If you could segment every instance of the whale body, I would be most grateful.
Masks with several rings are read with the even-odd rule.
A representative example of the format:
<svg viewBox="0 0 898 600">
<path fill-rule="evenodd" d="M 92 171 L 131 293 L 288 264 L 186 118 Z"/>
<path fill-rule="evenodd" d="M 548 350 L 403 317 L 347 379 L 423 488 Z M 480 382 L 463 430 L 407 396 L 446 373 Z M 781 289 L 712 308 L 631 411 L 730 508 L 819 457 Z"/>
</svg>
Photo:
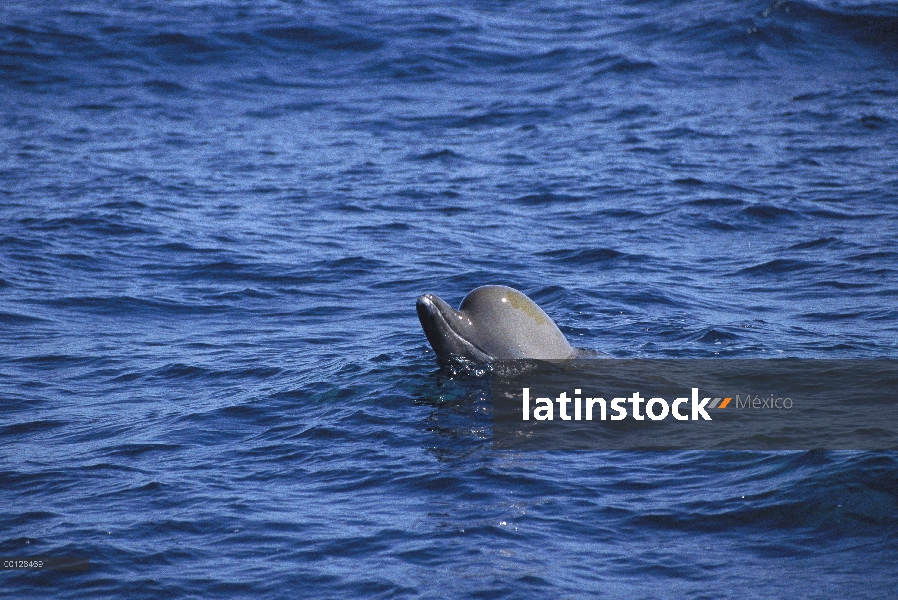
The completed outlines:
<svg viewBox="0 0 898 600">
<path fill-rule="evenodd" d="M 495 360 L 516 359 L 562 360 L 576 357 L 579 351 L 572 347 L 552 319 L 536 304 L 522 292 L 506 286 L 490 285 L 476 288 L 465 297 L 457 311 L 434 294 L 421 295 L 416 302 L 417 314 L 428 340 L 441 362 L 457 357 L 476 362 L 490 362 Z"/>
</svg>

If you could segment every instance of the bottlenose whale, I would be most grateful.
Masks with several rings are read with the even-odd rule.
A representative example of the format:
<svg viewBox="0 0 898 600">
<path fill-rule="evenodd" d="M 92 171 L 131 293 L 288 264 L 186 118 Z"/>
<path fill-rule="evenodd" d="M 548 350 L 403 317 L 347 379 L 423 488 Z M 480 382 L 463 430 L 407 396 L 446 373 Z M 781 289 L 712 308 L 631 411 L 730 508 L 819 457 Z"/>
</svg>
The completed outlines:
<svg viewBox="0 0 898 600">
<path fill-rule="evenodd" d="M 452 357 L 459 357 L 476 362 L 488 362 L 505 359 L 537 359 L 546 360 L 575 358 L 579 351 L 572 347 L 557 326 L 545 312 L 522 292 L 506 286 L 489 285 L 474 289 L 463 300 L 457 311 L 434 294 L 421 295 L 416 302 L 416 310 L 427 338 L 440 360 L 445 363 Z"/>
</svg>

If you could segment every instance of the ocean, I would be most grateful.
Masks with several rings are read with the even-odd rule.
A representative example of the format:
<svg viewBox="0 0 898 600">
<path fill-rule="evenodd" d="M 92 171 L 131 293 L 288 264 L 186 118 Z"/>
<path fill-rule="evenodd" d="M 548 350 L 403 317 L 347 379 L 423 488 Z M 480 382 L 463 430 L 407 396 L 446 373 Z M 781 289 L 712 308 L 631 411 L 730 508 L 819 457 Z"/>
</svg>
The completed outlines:
<svg viewBox="0 0 898 600">
<path fill-rule="evenodd" d="M 415 298 L 430 291 L 456 306 L 469 290 L 488 283 L 523 290 L 553 318 L 572 344 L 619 358 L 896 358 L 898 348 L 898 4 L 837 1 L 419 2 L 158 0 L 45 2 L 14 0 L 0 6 L 0 506 L 0 556 L 88 556 L 89 571 L 0 571 L 0 595 L 12 598 L 894 598 L 898 587 L 898 452 L 503 451 L 492 448 L 490 402 L 480 379 L 441 370 L 417 320 Z"/>
</svg>

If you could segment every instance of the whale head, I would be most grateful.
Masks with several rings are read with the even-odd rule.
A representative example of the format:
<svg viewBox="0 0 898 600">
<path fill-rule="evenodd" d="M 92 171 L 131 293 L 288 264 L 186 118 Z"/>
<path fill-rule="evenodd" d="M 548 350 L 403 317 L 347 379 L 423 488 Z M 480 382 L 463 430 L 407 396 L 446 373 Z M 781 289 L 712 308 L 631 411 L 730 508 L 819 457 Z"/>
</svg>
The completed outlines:
<svg viewBox="0 0 898 600">
<path fill-rule="evenodd" d="M 457 357 L 479 362 L 507 359 L 535 359 L 548 360 L 573 358 L 577 353 L 549 316 L 523 293 L 510 287 L 491 285 L 477 288 L 466 295 L 457 311 L 434 294 L 421 295 L 416 302 L 417 314 L 428 340 L 440 360 L 444 362 Z"/>
</svg>

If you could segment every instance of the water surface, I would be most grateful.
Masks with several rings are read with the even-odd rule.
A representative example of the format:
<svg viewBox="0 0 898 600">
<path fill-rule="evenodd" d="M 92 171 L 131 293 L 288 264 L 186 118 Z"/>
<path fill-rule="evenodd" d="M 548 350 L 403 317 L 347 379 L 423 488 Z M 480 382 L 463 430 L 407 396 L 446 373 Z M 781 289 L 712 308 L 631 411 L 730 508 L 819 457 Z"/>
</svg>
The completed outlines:
<svg viewBox="0 0 898 600">
<path fill-rule="evenodd" d="M 475 286 L 496 282 L 522 289 L 546 310 L 574 344 L 620 357 L 895 357 L 898 328 L 898 10 L 891 4 L 856 2 L 441 2 L 83 2 L 17 2 L 0 8 L 0 495 L 0 551 L 5 555 L 87 554 L 89 573 L 2 574 L 3 588 L 16 597 L 507 597 L 884 598 L 898 588 L 898 464 L 894 453 L 493 452 L 489 406 L 482 383 L 440 372 L 415 317 L 414 297 L 431 291 L 456 304 Z"/>
</svg>

